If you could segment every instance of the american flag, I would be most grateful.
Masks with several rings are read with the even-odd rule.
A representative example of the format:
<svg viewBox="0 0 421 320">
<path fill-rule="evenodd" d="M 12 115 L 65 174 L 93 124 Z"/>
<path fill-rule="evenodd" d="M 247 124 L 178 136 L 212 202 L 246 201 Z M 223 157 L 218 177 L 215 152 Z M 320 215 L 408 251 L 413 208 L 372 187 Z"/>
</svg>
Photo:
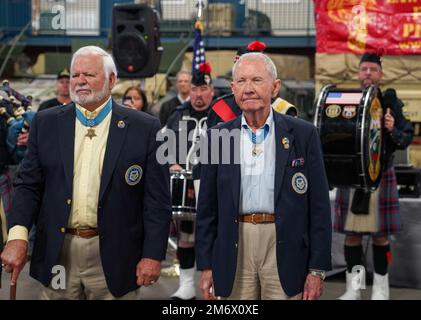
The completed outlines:
<svg viewBox="0 0 421 320">
<path fill-rule="evenodd" d="M 357 106 L 360 102 L 362 97 L 362 93 L 356 92 L 358 93 L 350 92 L 344 92 L 346 93 L 338 92 L 329 92 L 326 100 L 326 104 L 341 104 L 339 105 L 346 104 L 357 104 Z"/>
<path fill-rule="evenodd" d="M 206 62 L 205 51 L 203 40 L 202 41 L 203 26 L 199 19 L 197 20 L 195 24 L 195 36 L 193 48 L 193 53 L 192 70 L 192 74 L 196 73 L 199 69 L 199 65 Z"/>
</svg>

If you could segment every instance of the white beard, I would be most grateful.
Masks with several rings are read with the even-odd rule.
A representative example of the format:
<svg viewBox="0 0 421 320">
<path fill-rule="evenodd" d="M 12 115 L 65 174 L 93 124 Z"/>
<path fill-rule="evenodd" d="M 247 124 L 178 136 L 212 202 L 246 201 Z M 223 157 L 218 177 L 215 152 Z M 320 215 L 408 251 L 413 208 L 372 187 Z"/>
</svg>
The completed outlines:
<svg viewBox="0 0 421 320">
<path fill-rule="evenodd" d="M 95 92 L 88 95 L 78 95 L 75 91 L 71 90 L 70 91 L 70 97 L 72 101 L 78 104 L 83 107 L 94 103 L 102 101 L 104 98 L 108 96 L 109 89 L 109 85 L 107 81 L 105 81 L 103 87 L 101 91 L 95 93 Z"/>
</svg>

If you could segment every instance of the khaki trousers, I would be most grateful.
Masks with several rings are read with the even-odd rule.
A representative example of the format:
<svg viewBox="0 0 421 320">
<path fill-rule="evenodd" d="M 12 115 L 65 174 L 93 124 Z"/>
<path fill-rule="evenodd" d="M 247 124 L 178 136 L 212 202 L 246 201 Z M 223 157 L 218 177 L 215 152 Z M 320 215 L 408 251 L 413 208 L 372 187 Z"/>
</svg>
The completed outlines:
<svg viewBox="0 0 421 320">
<path fill-rule="evenodd" d="M 278 273 L 276 254 L 276 238 L 275 223 L 259 224 L 246 223 L 240 222 L 239 227 L 239 235 L 238 252 L 236 274 L 233 289 L 227 300 L 286 300 L 290 299 L 297 300 L 302 299 L 302 293 L 292 297 L 286 295 L 281 285 Z"/>
<path fill-rule="evenodd" d="M 99 237 L 84 238 L 67 234 L 66 235 L 59 262 L 58 264 L 64 267 L 65 273 L 65 289 L 53 288 L 54 280 L 53 274 L 53 280 L 48 288 L 41 285 L 40 296 L 40 300 L 120 300 L 137 299 L 135 291 L 131 292 L 120 298 L 116 298 L 109 292 L 105 278 L 100 257 L 99 244 Z"/>
</svg>

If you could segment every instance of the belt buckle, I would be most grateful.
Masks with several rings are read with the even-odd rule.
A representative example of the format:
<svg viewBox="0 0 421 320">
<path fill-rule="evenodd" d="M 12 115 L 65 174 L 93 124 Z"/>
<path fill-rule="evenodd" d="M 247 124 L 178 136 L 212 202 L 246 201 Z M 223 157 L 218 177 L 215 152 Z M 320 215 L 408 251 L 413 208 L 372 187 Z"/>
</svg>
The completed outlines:
<svg viewBox="0 0 421 320">
<path fill-rule="evenodd" d="M 82 236 L 81 233 L 90 229 L 90 227 L 80 227 L 76 229 L 77 233 L 77 236 Z"/>
<path fill-rule="evenodd" d="M 82 236 L 81 234 L 82 232 L 90 229 L 89 227 L 78 227 L 80 228 L 76 228 L 76 235 L 78 236 Z"/>
<path fill-rule="evenodd" d="M 256 225 L 257 224 L 254 220 L 255 214 L 254 212 L 251 216 L 251 220 L 252 224 Z"/>
</svg>

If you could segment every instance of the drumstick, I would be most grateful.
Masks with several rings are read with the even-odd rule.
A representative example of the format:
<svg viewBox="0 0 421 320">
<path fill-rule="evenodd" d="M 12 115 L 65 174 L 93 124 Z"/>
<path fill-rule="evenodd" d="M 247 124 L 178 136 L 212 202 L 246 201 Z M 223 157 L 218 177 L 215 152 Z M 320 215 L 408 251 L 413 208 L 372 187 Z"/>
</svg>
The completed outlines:
<svg viewBox="0 0 421 320">
<path fill-rule="evenodd" d="M 16 296 L 17 282 L 14 284 L 10 284 L 10 300 L 16 300 Z M 12 275 L 13 277 L 13 272 Z"/>
</svg>

